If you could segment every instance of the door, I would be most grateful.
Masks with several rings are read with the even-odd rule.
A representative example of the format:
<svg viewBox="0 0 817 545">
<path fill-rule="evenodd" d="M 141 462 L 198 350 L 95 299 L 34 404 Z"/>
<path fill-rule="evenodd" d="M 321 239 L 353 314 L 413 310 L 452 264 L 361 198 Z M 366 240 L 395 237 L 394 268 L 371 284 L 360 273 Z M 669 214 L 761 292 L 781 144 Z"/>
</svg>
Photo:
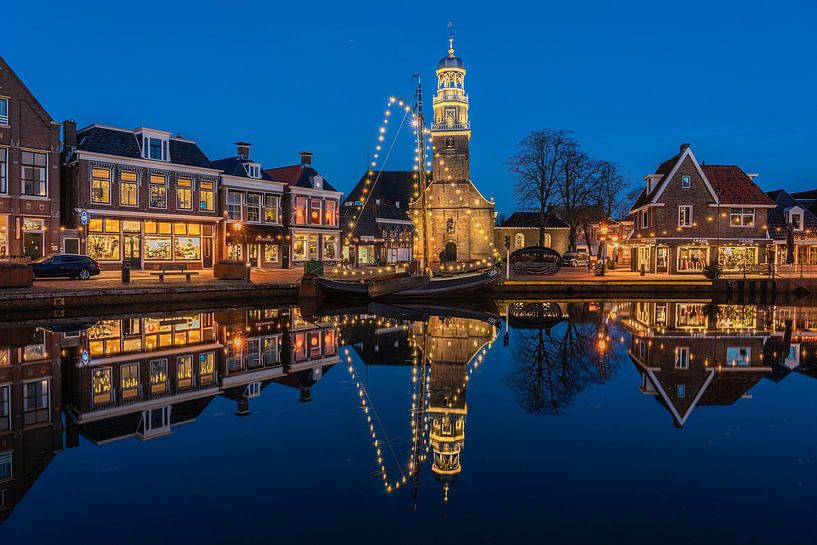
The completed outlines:
<svg viewBox="0 0 817 545">
<path fill-rule="evenodd" d="M 202 256 L 203 260 L 203 268 L 209 268 L 213 267 L 213 247 L 212 238 L 205 237 L 203 240 Z"/>
<path fill-rule="evenodd" d="M 656 273 L 668 273 L 668 247 L 660 247 L 656 249 Z"/>
<path fill-rule="evenodd" d="M 453 242 L 448 242 L 445 246 L 445 256 L 447 262 L 457 262 L 457 245 Z"/>
<path fill-rule="evenodd" d="M 65 238 L 63 241 L 63 253 L 66 254 L 79 255 L 79 238 Z"/>
<path fill-rule="evenodd" d="M 35 259 L 43 256 L 44 236 L 43 232 L 29 232 L 27 231 L 23 233 L 23 239 L 24 255 L 28 256 Z"/>
<path fill-rule="evenodd" d="M 290 268 L 290 250 L 291 246 L 286 244 L 282 246 L 282 252 L 281 256 L 282 262 L 282 268 L 286 269 Z"/>
<path fill-rule="evenodd" d="M 125 234 L 123 237 L 123 253 L 124 251 L 123 259 L 129 263 L 131 269 L 137 269 L 141 268 L 141 235 L 135 234 Z"/>
<path fill-rule="evenodd" d="M 259 259 L 260 255 L 259 244 L 249 244 L 248 247 L 248 264 L 252 267 L 258 268 L 260 266 Z"/>
</svg>

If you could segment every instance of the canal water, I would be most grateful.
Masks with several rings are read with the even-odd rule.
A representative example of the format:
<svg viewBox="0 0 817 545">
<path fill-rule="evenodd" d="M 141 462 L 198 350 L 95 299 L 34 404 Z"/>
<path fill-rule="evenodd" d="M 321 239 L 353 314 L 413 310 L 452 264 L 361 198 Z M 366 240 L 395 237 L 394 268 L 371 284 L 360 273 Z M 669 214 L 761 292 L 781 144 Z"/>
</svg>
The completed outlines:
<svg viewBox="0 0 817 545">
<path fill-rule="evenodd" d="M 260 304 L 245 308 L 199 308 L 176 311 L 20 321 L 0 325 L 0 543 L 433 543 L 812 543 L 817 489 L 817 336 L 817 307 L 732 305 L 668 299 L 644 301 L 475 301 L 467 306 L 370 304 L 357 307 L 305 308 Z"/>
</svg>

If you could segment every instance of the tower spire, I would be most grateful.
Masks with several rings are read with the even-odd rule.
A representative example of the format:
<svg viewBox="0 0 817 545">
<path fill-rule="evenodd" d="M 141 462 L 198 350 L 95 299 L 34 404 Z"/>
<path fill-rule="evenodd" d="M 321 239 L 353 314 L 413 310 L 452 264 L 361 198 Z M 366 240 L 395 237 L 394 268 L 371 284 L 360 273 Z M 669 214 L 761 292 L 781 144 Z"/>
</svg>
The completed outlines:
<svg viewBox="0 0 817 545">
<path fill-rule="evenodd" d="M 453 33 L 453 22 L 449 22 L 448 24 L 449 30 L 449 48 L 448 52 L 450 58 L 454 56 L 454 51 L 453 42 L 454 38 Z"/>
</svg>

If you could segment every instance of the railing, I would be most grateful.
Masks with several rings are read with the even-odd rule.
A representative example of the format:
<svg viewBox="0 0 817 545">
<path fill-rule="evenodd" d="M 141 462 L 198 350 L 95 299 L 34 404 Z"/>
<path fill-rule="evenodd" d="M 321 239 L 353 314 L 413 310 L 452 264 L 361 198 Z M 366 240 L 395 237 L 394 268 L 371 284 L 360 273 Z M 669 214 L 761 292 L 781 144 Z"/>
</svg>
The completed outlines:
<svg viewBox="0 0 817 545">
<path fill-rule="evenodd" d="M 435 131 L 440 130 L 470 130 L 470 122 L 466 123 L 455 123 L 451 124 L 445 123 L 440 123 L 432 124 L 431 130 Z"/>
<path fill-rule="evenodd" d="M 773 265 L 774 276 L 788 278 L 808 278 L 817 277 L 817 264 L 787 264 L 783 265 Z"/>
<path fill-rule="evenodd" d="M 453 101 L 465 103 L 468 103 L 468 96 L 464 94 L 452 93 L 444 93 L 433 97 L 433 104 L 446 101 Z"/>
</svg>

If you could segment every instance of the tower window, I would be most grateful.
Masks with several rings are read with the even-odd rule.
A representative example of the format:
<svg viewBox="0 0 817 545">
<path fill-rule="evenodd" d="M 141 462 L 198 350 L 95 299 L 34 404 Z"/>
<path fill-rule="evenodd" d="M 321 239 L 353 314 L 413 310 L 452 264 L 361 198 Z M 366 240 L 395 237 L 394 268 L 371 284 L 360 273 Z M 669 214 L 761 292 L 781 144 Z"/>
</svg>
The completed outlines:
<svg viewBox="0 0 817 545">
<path fill-rule="evenodd" d="M 455 150 L 456 148 L 455 140 L 456 139 L 448 137 L 450 138 L 446 138 L 445 146 L 446 150 Z"/>
</svg>

